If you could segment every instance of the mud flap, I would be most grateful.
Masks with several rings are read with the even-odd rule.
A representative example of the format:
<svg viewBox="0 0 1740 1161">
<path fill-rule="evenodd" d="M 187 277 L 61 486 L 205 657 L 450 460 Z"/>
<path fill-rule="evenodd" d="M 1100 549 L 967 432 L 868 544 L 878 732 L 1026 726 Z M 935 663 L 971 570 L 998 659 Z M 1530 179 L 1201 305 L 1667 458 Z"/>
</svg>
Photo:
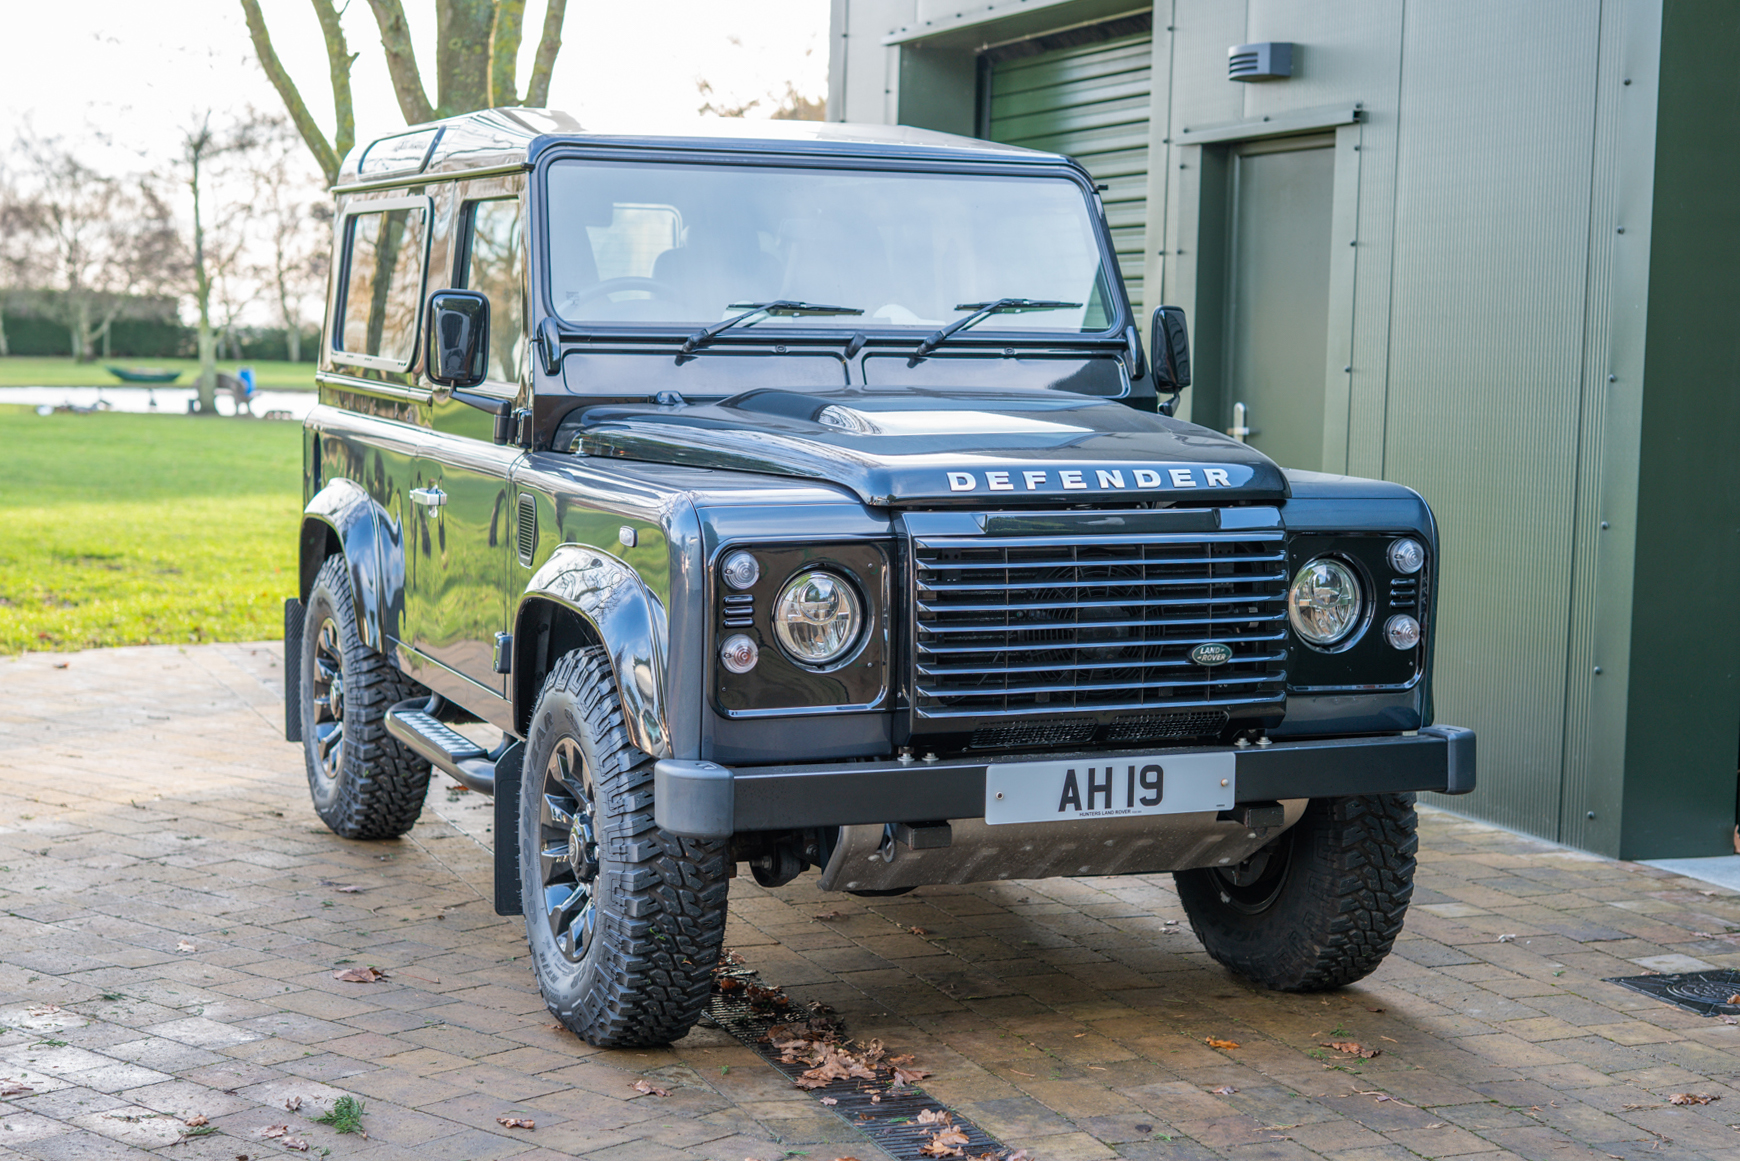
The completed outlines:
<svg viewBox="0 0 1740 1161">
<path fill-rule="evenodd" d="M 495 762 L 494 817 L 494 888 L 495 910 L 498 915 L 518 915 L 522 914 L 518 829 L 522 765 L 525 747 L 523 741 L 514 741 Z"/>
<path fill-rule="evenodd" d="M 300 658 L 306 608 L 300 600 L 287 598 L 284 604 L 284 622 L 283 641 L 285 741 L 302 742 L 300 712 Z"/>
</svg>

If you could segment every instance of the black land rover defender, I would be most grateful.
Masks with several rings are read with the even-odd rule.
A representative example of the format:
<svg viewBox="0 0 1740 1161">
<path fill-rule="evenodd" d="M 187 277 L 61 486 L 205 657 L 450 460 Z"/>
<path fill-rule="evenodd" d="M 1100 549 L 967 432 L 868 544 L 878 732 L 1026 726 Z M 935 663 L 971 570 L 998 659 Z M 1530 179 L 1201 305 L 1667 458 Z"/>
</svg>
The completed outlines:
<svg viewBox="0 0 1740 1161">
<path fill-rule="evenodd" d="M 657 138 L 589 134 L 561 114 L 518 109 L 466 115 L 356 149 L 341 177 L 318 406 L 307 419 L 299 594 L 287 606 L 287 736 L 304 744 L 315 810 L 339 836 L 401 836 L 419 816 L 432 767 L 495 799 L 496 908 L 524 915 L 537 980 L 553 1013 L 594 1045 L 645 1045 L 683 1036 L 705 1007 L 737 865 L 775 886 L 817 867 L 821 889 L 885 896 L 928 884 L 1171 871 L 1197 935 L 1228 968 L 1280 990 L 1332 989 L 1373 971 L 1401 928 L 1415 865 L 1414 791 L 1473 788 L 1474 736 L 1433 722 L 1429 688 L 1437 550 L 1434 518 L 1418 494 L 1396 484 L 1284 470 L 1245 444 L 1171 417 L 1190 368 L 1183 317 L 1159 307 L 1145 359 L 1093 180 L 1068 158 L 901 128 L 778 122 Z M 489 750 L 453 728 L 470 722 L 501 731 Z"/>
</svg>

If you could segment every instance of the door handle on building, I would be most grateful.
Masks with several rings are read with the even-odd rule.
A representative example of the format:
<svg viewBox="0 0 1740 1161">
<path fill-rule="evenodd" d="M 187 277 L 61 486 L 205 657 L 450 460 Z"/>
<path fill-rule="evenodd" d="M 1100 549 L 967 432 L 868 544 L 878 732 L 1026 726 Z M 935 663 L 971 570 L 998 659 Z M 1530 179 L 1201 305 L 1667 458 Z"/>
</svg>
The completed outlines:
<svg viewBox="0 0 1740 1161">
<path fill-rule="evenodd" d="M 1242 443 L 1246 441 L 1247 437 L 1261 433 L 1257 430 L 1248 426 L 1248 410 L 1246 404 L 1242 402 L 1235 402 L 1233 406 L 1233 426 L 1226 429 L 1226 433 Z"/>
<path fill-rule="evenodd" d="M 411 489 L 407 494 L 414 504 L 430 508 L 438 508 L 446 504 L 446 495 L 437 485 L 425 488 Z"/>
</svg>

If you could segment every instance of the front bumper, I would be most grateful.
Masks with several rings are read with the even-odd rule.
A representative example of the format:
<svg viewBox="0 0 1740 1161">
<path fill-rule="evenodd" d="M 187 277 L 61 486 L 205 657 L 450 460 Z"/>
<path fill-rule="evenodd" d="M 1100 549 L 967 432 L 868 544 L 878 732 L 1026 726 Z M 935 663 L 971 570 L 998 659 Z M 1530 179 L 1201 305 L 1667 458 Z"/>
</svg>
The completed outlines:
<svg viewBox="0 0 1740 1161">
<path fill-rule="evenodd" d="M 849 762 L 730 769 L 711 762 L 662 758 L 655 765 L 655 820 L 664 829 L 681 836 L 718 839 L 745 832 L 888 823 L 911 823 L 984 817 L 986 766 L 1011 758 L 1001 754 L 970 759 Z M 1235 800 L 1241 803 L 1417 791 L 1463 794 L 1475 789 L 1476 739 L 1472 730 L 1454 726 L 1432 726 L 1410 735 L 1287 741 L 1236 749 Z M 1099 752 L 1084 757 L 1112 761 L 1154 753 L 1153 751 Z M 1227 747 L 1197 747 L 1166 751 L 1170 753 L 1210 752 Z M 1072 754 L 1047 755 L 1043 758 L 1069 759 Z"/>
</svg>

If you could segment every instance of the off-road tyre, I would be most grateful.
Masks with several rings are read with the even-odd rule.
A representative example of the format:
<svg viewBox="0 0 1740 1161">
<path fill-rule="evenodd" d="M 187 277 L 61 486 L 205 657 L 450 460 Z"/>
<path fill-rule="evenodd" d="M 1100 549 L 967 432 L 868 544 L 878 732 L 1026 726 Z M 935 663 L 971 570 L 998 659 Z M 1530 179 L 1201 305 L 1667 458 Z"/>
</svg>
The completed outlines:
<svg viewBox="0 0 1740 1161">
<path fill-rule="evenodd" d="M 729 863 L 727 843 L 678 837 L 656 826 L 653 810 L 653 760 L 630 742 L 612 670 L 602 647 L 574 650 L 560 659 L 545 680 L 529 727 L 521 783 L 519 847 L 522 901 L 533 968 L 547 1006 L 560 1022 L 594 1046 L 616 1048 L 660 1045 L 685 1036 L 707 1007 L 726 923 Z M 561 909 L 552 906 L 570 880 L 578 886 L 586 873 L 593 912 L 589 935 L 577 918 L 559 935 Z M 547 793 L 563 761 L 573 764 L 576 755 L 584 767 L 588 799 Z M 569 828 L 576 837 L 560 845 L 560 813 L 572 806 L 573 819 L 585 815 L 591 823 Z M 565 851 L 573 873 L 560 869 Z"/>
<path fill-rule="evenodd" d="M 410 832 L 421 813 L 430 777 L 430 764 L 387 733 L 384 714 L 396 702 L 428 694 L 424 688 L 403 674 L 391 660 L 365 643 L 357 623 L 347 563 L 341 554 L 325 560 L 308 595 L 300 658 L 301 733 L 311 797 L 317 814 L 333 832 L 347 839 L 388 839 Z M 323 692 L 331 686 L 321 666 L 331 670 L 335 656 L 341 677 L 342 734 L 334 762 L 322 728 L 331 726 L 331 711 Z M 323 629 L 329 624 L 333 631 L 323 640 Z"/>
<path fill-rule="evenodd" d="M 1271 864 L 1255 881 L 1239 888 L 1226 871 L 1210 868 L 1176 872 L 1176 888 L 1192 928 L 1212 958 L 1229 969 L 1271 989 L 1292 992 L 1326 991 L 1350 984 L 1372 973 L 1389 953 L 1401 930 L 1413 887 L 1417 848 L 1415 795 L 1393 794 L 1311 800 L 1302 818 L 1268 849 Z"/>
</svg>

